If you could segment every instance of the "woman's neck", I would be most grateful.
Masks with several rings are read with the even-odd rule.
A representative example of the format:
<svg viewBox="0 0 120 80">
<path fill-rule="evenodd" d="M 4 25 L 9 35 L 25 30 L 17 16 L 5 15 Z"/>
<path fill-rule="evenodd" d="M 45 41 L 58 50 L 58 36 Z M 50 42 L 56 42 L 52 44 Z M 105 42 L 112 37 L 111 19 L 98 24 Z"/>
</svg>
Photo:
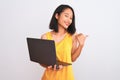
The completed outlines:
<svg viewBox="0 0 120 80">
<path fill-rule="evenodd" d="M 59 27 L 58 30 L 59 31 L 55 34 L 59 36 L 65 35 L 67 31 L 65 31 L 67 30 L 62 27 Z"/>
<path fill-rule="evenodd" d="M 58 32 L 52 31 L 51 34 L 52 38 L 56 43 L 61 41 L 62 40 L 63 40 L 67 33 L 67 31 L 65 30 L 59 29 Z"/>
</svg>

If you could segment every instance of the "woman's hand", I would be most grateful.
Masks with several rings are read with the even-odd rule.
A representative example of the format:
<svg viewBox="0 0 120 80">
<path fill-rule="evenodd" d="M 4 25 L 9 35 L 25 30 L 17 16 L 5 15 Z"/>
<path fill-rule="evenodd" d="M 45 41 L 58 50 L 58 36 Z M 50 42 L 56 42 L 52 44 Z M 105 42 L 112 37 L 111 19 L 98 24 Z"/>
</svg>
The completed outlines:
<svg viewBox="0 0 120 80">
<path fill-rule="evenodd" d="M 56 64 L 53 66 L 49 66 L 46 68 L 53 70 L 61 70 L 63 67 L 63 65 L 56 65 Z"/>
<path fill-rule="evenodd" d="M 85 42 L 86 38 L 87 36 L 88 38 L 88 35 L 84 35 L 81 33 L 79 34 L 75 34 L 74 38 L 73 36 L 73 41 L 72 54 L 71 58 L 72 62 L 76 61 L 76 60 L 80 55 Z"/>
<path fill-rule="evenodd" d="M 87 36 L 88 38 L 88 35 L 85 35 L 81 33 L 79 34 L 77 34 L 76 37 L 79 43 L 79 45 L 83 46 L 85 42 Z"/>
</svg>

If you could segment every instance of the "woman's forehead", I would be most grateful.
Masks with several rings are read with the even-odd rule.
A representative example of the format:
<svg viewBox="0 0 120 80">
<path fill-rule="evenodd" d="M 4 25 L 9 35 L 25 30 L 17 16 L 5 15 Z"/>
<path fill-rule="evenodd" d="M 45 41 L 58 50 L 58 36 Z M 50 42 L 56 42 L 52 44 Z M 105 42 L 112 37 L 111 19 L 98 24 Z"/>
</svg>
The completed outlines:
<svg viewBox="0 0 120 80">
<path fill-rule="evenodd" d="M 68 8 L 63 11 L 64 14 L 73 15 L 73 13 L 71 9 Z"/>
</svg>

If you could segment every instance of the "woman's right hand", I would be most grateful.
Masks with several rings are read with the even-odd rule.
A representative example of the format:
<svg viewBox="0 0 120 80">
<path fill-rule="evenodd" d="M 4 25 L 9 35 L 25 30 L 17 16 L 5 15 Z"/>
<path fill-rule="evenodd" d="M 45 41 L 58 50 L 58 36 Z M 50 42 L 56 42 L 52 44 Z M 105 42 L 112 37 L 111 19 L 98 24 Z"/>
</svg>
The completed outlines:
<svg viewBox="0 0 120 80">
<path fill-rule="evenodd" d="M 53 67 L 52 65 L 47 67 L 48 69 L 55 70 L 61 70 L 63 67 L 63 65 L 56 65 L 56 63 Z"/>
</svg>

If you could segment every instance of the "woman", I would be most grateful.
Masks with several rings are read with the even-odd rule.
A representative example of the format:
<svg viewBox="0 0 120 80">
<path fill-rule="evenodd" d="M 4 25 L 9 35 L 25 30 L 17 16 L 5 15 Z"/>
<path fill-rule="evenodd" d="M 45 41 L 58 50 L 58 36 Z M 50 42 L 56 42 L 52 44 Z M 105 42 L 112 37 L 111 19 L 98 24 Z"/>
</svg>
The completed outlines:
<svg viewBox="0 0 120 80">
<path fill-rule="evenodd" d="M 49 27 L 49 28 L 53 31 L 47 32 L 41 36 L 42 39 L 46 39 L 53 40 L 55 41 L 56 51 L 57 59 L 64 62 L 71 63 L 75 61 L 76 61 L 76 60 L 79 56 L 81 52 L 84 45 L 85 40 L 87 36 L 86 36 L 82 34 L 77 34 L 76 32 L 75 23 L 75 19 L 74 10 L 68 5 L 61 5 L 57 7 L 52 17 Z M 46 69 L 43 75 L 42 80 L 74 80 L 73 70 L 72 69 L 72 65 L 67 66 L 59 65 L 59 69 L 56 69 L 56 65 L 54 65 L 54 69 L 52 66 L 46 67 Z M 42 66 L 44 66 L 43 64 Z"/>
</svg>

